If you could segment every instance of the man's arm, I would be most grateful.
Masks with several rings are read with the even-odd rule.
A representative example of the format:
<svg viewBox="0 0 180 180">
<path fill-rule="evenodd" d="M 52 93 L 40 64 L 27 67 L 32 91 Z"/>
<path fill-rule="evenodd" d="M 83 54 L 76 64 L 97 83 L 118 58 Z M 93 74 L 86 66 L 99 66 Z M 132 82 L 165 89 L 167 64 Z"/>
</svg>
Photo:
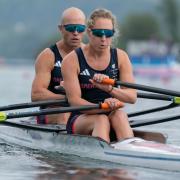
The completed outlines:
<svg viewBox="0 0 180 180">
<path fill-rule="evenodd" d="M 56 94 L 48 90 L 48 88 L 51 78 L 51 72 L 54 67 L 54 55 L 52 51 L 48 48 L 44 49 L 39 55 L 36 60 L 35 67 L 35 76 L 32 85 L 31 93 L 31 97 L 32 101 L 46 100 L 53 99 L 61 99 L 65 97 L 62 95 Z"/>
</svg>

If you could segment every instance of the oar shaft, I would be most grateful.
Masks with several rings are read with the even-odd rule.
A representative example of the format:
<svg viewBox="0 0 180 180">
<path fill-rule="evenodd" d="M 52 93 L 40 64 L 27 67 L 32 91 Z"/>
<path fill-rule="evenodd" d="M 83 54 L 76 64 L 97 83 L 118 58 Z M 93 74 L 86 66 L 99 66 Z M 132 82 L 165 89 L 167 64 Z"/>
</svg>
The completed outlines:
<svg viewBox="0 0 180 180">
<path fill-rule="evenodd" d="M 40 101 L 34 102 L 24 103 L 14 104 L 3 106 L 0 107 L 0 111 L 12 110 L 16 109 L 20 109 L 29 108 L 42 106 L 55 105 L 64 106 L 68 106 L 68 104 L 67 99 L 62 99 L 64 100 L 54 100 Z"/>
<path fill-rule="evenodd" d="M 56 114 L 63 113 L 79 111 L 93 110 L 95 109 L 110 110 L 110 107 L 108 103 L 105 102 L 103 103 L 91 105 L 77 106 L 61 107 L 57 108 L 53 108 L 38 110 L 26 112 L 9 112 L 11 113 L 0 112 L 0 122 L 4 122 L 6 119 L 10 119 L 17 118 L 33 116 L 42 115 Z M 119 108 L 124 106 L 124 103 L 120 102 L 117 105 L 117 109 L 119 106 Z"/>
<path fill-rule="evenodd" d="M 153 99 L 158 100 L 173 101 L 174 97 L 172 96 L 158 94 L 148 93 L 142 93 L 138 92 L 137 95 L 138 98 Z"/>
<path fill-rule="evenodd" d="M 180 92 L 175 91 L 171 90 L 169 90 L 161 88 L 153 87 L 145 85 L 136 84 L 124 82 L 118 81 L 117 82 L 116 80 L 115 85 L 119 85 L 130 88 L 135 89 L 136 89 L 149 92 L 164 94 L 164 95 L 179 96 L 180 98 Z"/>
<path fill-rule="evenodd" d="M 53 114 L 64 113 L 69 112 L 82 111 L 96 109 L 100 108 L 100 105 L 96 104 L 98 105 L 93 105 L 78 107 L 79 106 L 73 107 L 65 107 L 57 108 L 45 109 L 39 110 L 28 112 L 19 112 L 11 113 L 7 113 L 7 117 L 6 119 L 20 118 L 23 117 L 35 116 L 40 115 L 48 115 Z"/>
<path fill-rule="evenodd" d="M 114 86 L 118 85 L 134 89 L 143 90 L 141 91 L 146 91 L 150 92 L 163 94 L 167 95 L 176 96 L 180 97 L 180 92 L 175 91 L 171 90 L 169 90 L 161 88 L 155 87 L 144 85 L 132 83 L 125 82 L 119 81 L 115 81 L 114 79 L 110 79 L 106 78 L 107 79 L 103 79 L 102 83 L 105 84 L 109 84 Z"/>
<path fill-rule="evenodd" d="M 155 112 L 158 112 L 164 110 L 173 108 L 179 106 L 178 104 L 171 103 L 171 104 L 159 107 L 149 109 L 141 111 L 139 111 L 131 113 L 128 114 L 128 117 L 133 117 L 147 114 Z"/>
<path fill-rule="evenodd" d="M 165 122 L 176 120 L 180 119 L 180 115 L 173 115 L 175 116 L 171 116 L 163 118 L 152 119 L 140 120 L 133 120 L 129 121 L 129 122 L 132 128 L 133 127 L 139 127 L 147 125 L 151 125 Z"/>
</svg>

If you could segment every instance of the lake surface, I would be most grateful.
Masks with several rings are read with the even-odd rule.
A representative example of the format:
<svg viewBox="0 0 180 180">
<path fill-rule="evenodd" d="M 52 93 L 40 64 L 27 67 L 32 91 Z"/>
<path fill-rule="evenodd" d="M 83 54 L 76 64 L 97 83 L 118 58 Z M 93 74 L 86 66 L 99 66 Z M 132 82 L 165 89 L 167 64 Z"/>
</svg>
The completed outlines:
<svg viewBox="0 0 180 180">
<path fill-rule="evenodd" d="M 42 151 L 29 149 L 4 143 L 0 139 L 0 179 L 13 179 L 22 180 L 35 179 L 39 180 L 42 179 L 70 179 L 75 180 L 94 179 L 101 180 L 99 179 L 118 180 L 159 180 L 163 179 L 168 180 L 175 179 L 179 179 L 180 173 L 156 170 L 145 168 L 140 168 L 98 161 L 80 158 L 73 156 L 67 156 L 57 153 L 50 153 Z M 0 83 L 1 105 L 15 104 L 16 103 L 30 102 L 30 92 L 32 80 L 33 80 L 34 72 L 33 66 L 6 66 L 0 67 Z M 180 120 L 170 122 L 142 127 L 138 129 L 162 132 L 168 135 L 168 143 L 173 144 L 180 145 L 180 135 L 179 131 L 180 127 Z M 153 79 L 145 79 L 141 78 L 136 79 L 136 83 L 180 91 L 180 78 L 175 77 L 172 79 L 167 81 L 161 80 L 157 78 Z M 154 100 L 138 99 L 136 105 L 129 105 L 124 109 L 128 112 L 132 112 L 153 107 L 157 107 L 161 105 L 168 104 L 168 102 Z M 135 119 L 141 119 L 165 116 L 170 115 L 179 114 L 179 108 L 177 108 L 145 116 L 132 118 Z"/>
</svg>

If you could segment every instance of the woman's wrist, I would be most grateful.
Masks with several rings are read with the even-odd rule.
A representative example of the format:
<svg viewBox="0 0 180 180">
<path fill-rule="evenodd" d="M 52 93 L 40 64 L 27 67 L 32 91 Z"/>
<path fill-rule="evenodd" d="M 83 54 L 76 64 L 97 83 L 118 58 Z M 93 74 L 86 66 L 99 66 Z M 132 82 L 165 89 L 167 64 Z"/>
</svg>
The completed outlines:
<svg viewBox="0 0 180 180">
<path fill-rule="evenodd" d="M 110 87 L 108 92 L 109 94 L 113 91 L 114 87 L 112 85 L 111 88 Z"/>
</svg>

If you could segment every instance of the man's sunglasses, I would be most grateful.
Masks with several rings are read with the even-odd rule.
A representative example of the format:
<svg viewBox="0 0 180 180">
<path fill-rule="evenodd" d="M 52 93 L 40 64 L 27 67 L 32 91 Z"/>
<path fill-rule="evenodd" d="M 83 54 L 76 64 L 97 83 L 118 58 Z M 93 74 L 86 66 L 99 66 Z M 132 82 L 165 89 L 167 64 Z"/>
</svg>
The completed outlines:
<svg viewBox="0 0 180 180">
<path fill-rule="evenodd" d="M 107 29 L 91 29 L 93 35 L 99 37 L 103 37 L 104 36 L 108 38 L 113 36 L 115 32 L 113 28 L 113 30 Z"/>
<path fill-rule="evenodd" d="M 66 24 L 68 25 L 63 25 L 66 31 L 71 32 L 73 32 L 78 31 L 76 32 L 81 33 L 85 31 L 86 27 L 85 25 L 79 24 Z"/>
</svg>

